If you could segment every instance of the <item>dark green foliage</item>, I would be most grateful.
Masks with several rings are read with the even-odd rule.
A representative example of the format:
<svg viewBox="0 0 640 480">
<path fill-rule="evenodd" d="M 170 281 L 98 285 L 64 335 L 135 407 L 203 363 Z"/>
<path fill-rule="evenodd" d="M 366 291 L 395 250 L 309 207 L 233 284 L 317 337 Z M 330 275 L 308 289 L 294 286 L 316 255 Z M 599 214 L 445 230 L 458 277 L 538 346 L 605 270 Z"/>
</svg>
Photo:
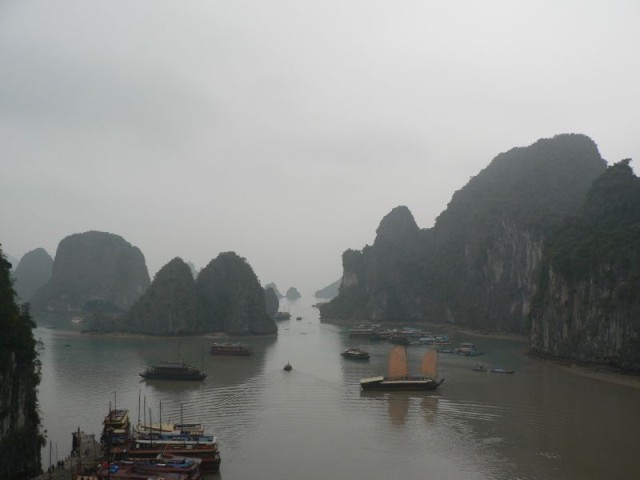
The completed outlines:
<svg viewBox="0 0 640 480">
<path fill-rule="evenodd" d="M 11 265 L 5 258 L 0 247 L 0 428 L 0 474 L 11 472 L 10 478 L 27 478 L 40 472 L 40 451 L 44 440 L 39 430 L 40 420 L 37 408 L 37 386 L 40 380 L 39 367 L 32 330 L 35 325 L 31 318 L 28 306 L 18 307 L 10 276 Z"/>
<path fill-rule="evenodd" d="M 627 277 L 638 273 L 640 249 L 640 179 L 634 176 L 627 159 L 614 165 L 595 181 L 587 196 L 587 200 L 579 215 L 566 219 L 558 233 L 547 242 L 546 253 L 549 264 L 568 280 L 574 281 L 583 279 L 595 273 L 602 264 L 614 266 L 619 273 Z"/>
<path fill-rule="evenodd" d="M 640 180 L 632 172 L 627 159 L 612 166 L 594 182 L 583 207 L 577 215 L 566 219 L 557 233 L 546 244 L 536 295 L 532 304 L 531 320 L 532 330 L 532 348 L 536 351 L 588 361 L 607 362 L 626 370 L 640 371 L 640 252 Z"/>
</svg>

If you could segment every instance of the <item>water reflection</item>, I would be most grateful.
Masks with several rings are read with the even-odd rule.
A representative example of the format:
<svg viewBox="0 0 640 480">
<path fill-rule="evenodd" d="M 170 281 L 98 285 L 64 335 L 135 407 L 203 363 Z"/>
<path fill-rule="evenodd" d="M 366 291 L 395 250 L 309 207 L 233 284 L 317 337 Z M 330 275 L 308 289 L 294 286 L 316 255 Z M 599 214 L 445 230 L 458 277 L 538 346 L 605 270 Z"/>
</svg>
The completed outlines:
<svg viewBox="0 0 640 480">
<path fill-rule="evenodd" d="M 397 427 L 412 423 L 412 406 L 420 406 L 415 411 L 416 416 L 422 417 L 427 425 L 433 424 L 437 416 L 440 396 L 438 392 L 425 393 L 411 392 L 393 392 L 371 391 L 360 391 L 360 398 L 364 398 L 377 402 L 386 403 L 387 413 L 393 426 Z"/>
</svg>

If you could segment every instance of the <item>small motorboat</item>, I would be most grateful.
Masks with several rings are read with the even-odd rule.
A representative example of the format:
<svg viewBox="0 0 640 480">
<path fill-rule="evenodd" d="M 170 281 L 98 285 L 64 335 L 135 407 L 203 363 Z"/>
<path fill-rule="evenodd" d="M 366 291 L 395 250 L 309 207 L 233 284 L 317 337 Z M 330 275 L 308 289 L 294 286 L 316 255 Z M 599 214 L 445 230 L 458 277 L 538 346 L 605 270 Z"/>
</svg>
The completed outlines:
<svg viewBox="0 0 640 480">
<path fill-rule="evenodd" d="M 288 372 L 292 370 L 293 369 L 292 365 L 288 362 L 287 362 L 284 367 L 283 370 Z"/>
</svg>

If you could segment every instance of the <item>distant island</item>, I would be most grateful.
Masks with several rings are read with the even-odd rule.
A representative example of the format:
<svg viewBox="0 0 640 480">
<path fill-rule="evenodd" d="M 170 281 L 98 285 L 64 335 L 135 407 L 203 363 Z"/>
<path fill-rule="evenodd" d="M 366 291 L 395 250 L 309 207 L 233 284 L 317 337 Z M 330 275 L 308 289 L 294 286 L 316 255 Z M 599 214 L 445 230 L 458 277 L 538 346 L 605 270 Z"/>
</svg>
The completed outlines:
<svg viewBox="0 0 640 480">
<path fill-rule="evenodd" d="M 340 278 L 334 282 L 327 286 L 321 289 L 316 291 L 314 295 L 316 298 L 327 299 L 332 299 L 336 297 L 339 293 L 339 289 L 342 279 Z"/>
</svg>

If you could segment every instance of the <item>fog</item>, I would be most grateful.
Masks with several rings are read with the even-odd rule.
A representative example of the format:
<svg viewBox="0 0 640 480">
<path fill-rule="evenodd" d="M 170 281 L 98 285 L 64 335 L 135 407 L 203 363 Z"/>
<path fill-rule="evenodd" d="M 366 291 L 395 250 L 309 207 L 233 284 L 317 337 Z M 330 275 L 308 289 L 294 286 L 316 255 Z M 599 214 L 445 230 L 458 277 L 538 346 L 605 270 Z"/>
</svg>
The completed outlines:
<svg viewBox="0 0 640 480">
<path fill-rule="evenodd" d="M 609 164 L 628 157 L 639 158 L 640 74 L 640 1 L 515 1 L 235 0 L 182 1 L 0 0 L 0 241 L 5 252 L 16 257 L 41 246 L 53 256 L 61 238 L 93 229 L 118 234 L 143 251 L 151 275 L 177 255 L 201 268 L 221 252 L 232 250 L 247 258 L 263 285 L 274 280 L 282 292 L 292 285 L 307 295 L 340 278 L 342 251 L 372 243 L 381 218 L 395 206 L 408 205 L 420 227 L 430 227 L 456 191 L 501 152 L 561 133 L 589 134 Z"/>
</svg>

